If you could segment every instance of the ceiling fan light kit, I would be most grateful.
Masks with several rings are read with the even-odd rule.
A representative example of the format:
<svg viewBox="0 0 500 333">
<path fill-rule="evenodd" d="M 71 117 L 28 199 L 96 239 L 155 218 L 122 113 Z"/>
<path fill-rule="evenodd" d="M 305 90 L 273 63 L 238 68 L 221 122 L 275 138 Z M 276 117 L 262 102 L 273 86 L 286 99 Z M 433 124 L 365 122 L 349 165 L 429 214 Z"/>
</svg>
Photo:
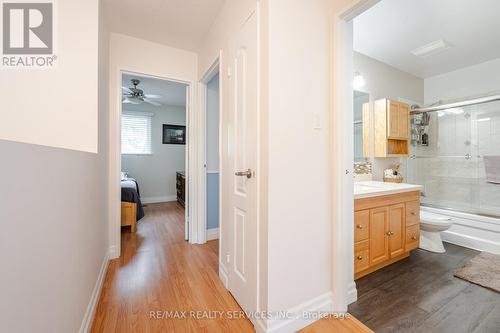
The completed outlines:
<svg viewBox="0 0 500 333">
<path fill-rule="evenodd" d="M 122 103 L 138 105 L 143 103 L 147 103 L 155 106 L 159 106 L 162 104 L 152 100 L 152 99 L 161 98 L 161 95 L 154 95 L 144 94 L 143 90 L 138 88 L 139 83 L 140 85 L 140 80 L 136 79 L 131 79 L 131 84 L 132 82 L 133 87 L 128 88 L 126 87 L 122 87 L 123 92 L 122 95 Z"/>
</svg>

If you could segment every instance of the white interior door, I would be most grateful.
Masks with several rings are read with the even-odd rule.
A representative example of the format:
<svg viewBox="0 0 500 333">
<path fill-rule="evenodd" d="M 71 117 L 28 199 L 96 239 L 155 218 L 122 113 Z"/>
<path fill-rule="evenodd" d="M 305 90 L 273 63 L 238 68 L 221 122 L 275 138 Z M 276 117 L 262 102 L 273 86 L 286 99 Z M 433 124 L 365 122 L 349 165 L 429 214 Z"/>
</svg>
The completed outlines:
<svg viewBox="0 0 500 333">
<path fill-rule="evenodd" d="M 227 214 L 229 232 L 228 279 L 228 288 L 244 311 L 255 311 L 257 294 L 257 179 L 259 175 L 255 173 L 257 165 L 257 110 L 258 106 L 257 93 L 258 89 L 257 62 L 257 26 L 256 13 L 253 13 L 237 33 L 230 40 L 227 57 L 228 89 L 228 151 L 227 170 L 229 174 L 229 203 Z"/>
</svg>

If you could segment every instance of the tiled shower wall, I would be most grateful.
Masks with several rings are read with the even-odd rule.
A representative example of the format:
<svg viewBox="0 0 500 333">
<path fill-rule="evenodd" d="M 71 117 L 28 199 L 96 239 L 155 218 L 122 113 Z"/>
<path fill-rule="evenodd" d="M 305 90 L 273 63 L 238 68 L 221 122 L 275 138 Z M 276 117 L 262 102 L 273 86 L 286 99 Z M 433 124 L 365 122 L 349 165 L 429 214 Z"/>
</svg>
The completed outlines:
<svg viewBox="0 0 500 333">
<path fill-rule="evenodd" d="M 500 186 L 486 182 L 483 156 L 491 155 L 500 155 L 500 101 L 486 104 L 472 106 L 441 112 L 433 112 L 427 132 L 429 136 L 429 146 L 411 146 L 410 157 L 407 162 L 407 178 L 410 183 L 422 184 L 424 188 L 422 202 L 436 206 L 455 209 L 461 211 L 491 215 L 500 216 Z"/>
</svg>

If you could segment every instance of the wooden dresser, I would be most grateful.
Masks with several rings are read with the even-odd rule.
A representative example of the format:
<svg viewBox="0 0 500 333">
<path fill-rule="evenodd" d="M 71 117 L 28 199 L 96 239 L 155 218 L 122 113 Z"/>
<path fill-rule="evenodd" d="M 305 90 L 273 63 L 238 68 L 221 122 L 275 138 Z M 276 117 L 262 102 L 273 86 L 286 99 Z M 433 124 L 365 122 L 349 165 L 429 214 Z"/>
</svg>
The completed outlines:
<svg viewBox="0 0 500 333">
<path fill-rule="evenodd" d="M 354 270 L 356 279 L 409 256 L 411 250 L 418 248 L 419 244 L 420 228 L 420 191 L 415 191 L 357 199 L 354 203 L 355 210 L 354 223 Z"/>
<path fill-rule="evenodd" d="M 177 200 L 184 208 L 185 206 L 185 173 L 183 172 L 177 172 L 176 175 L 176 184 L 177 196 Z"/>
</svg>

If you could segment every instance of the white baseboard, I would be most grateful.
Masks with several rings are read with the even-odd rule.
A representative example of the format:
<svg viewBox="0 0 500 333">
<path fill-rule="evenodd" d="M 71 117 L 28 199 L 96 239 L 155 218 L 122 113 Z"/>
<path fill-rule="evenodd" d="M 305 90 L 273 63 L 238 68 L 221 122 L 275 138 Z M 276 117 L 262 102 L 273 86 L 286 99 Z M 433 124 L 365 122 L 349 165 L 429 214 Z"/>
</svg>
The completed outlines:
<svg viewBox="0 0 500 333">
<path fill-rule="evenodd" d="M 207 229 L 206 234 L 206 240 L 208 241 L 212 240 L 219 239 L 220 232 L 219 228 L 214 228 L 212 229 Z"/>
<path fill-rule="evenodd" d="M 259 326 L 259 329 L 265 329 L 265 333 L 284 333 L 295 332 L 307 326 L 320 319 L 316 317 L 312 318 L 304 318 L 299 314 L 306 313 L 331 313 L 333 308 L 333 300 L 331 291 L 296 306 L 288 310 L 288 313 L 298 314 L 299 318 L 281 319 L 276 319 L 268 320 L 266 325 L 260 322 L 255 326 Z"/>
<path fill-rule="evenodd" d="M 101 291 L 104 281 L 108 267 L 109 259 L 110 255 L 108 252 L 105 256 L 95 285 L 85 314 L 80 328 L 79 333 L 89 333 L 91 329 L 93 321 L 96 311 Z"/>
<path fill-rule="evenodd" d="M 177 196 L 175 195 L 171 195 L 169 196 L 149 197 L 145 197 L 141 198 L 141 202 L 144 204 L 148 204 L 159 203 L 176 201 L 177 200 Z"/>
<path fill-rule="evenodd" d="M 351 304 L 357 301 L 357 290 L 356 285 L 354 281 L 351 281 L 348 286 L 347 300 L 348 304 Z"/>
<path fill-rule="evenodd" d="M 228 288 L 228 275 L 226 270 L 224 266 L 219 263 L 219 277 L 223 284 L 226 289 Z"/>
</svg>

